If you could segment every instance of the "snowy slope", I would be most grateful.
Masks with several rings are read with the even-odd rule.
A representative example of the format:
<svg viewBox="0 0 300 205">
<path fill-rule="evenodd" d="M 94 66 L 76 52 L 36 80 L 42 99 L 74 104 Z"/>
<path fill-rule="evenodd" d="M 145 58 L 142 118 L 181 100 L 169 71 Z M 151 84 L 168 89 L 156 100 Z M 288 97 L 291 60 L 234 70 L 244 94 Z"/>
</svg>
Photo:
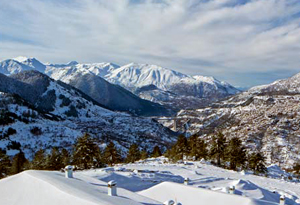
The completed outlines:
<svg viewBox="0 0 300 205">
<path fill-rule="evenodd" d="M 241 139 L 248 150 L 255 151 L 260 151 L 264 153 L 267 158 L 268 164 L 276 164 L 281 167 L 290 168 L 294 166 L 300 159 L 299 153 L 300 149 L 299 145 L 300 141 L 299 135 L 300 135 L 299 123 L 300 119 L 299 115 L 300 111 L 299 105 L 300 101 L 300 74 L 297 74 L 287 79 L 278 80 L 270 84 L 253 87 L 247 91 L 241 93 L 224 100 L 212 104 L 208 107 L 200 109 L 188 110 L 182 110 L 176 114 L 181 117 L 191 118 L 189 132 L 198 134 L 208 141 L 210 141 L 211 137 L 221 131 L 227 138 L 237 137 Z"/>
<path fill-rule="evenodd" d="M 141 64 L 133 63 L 129 63 L 131 64 L 126 65 L 114 70 L 104 78 L 113 83 L 119 84 L 131 90 L 140 87 L 147 85 L 154 85 L 162 89 L 167 89 L 168 86 L 174 83 L 187 76 L 187 75 L 155 65 Z"/>
<path fill-rule="evenodd" d="M 140 98 L 129 91 L 120 86 L 109 83 L 98 75 L 99 68 L 92 67 L 88 67 L 88 65 L 78 65 L 74 66 L 68 66 L 60 68 L 53 67 L 49 67 L 45 72 L 54 79 L 62 81 L 71 85 L 77 88 L 85 93 L 101 104 L 113 110 L 129 112 L 133 114 L 146 116 L 163 115 L 170 115 L 172 112 L 168 110 L 160 104 L 151 102 Z M 110 65 L 105 64 L 108 71 Z"/>
<path fill-rule="evenodd" d="M 182 204 L 195 205 L 204 205 L 208 203 L 212 205 L 230 204 L 231 205 L 272 205 L 277 204 L 270 202 L 257 200 L 249 198 L 239 196 L 235 195 L 230 195 L 225 193 L 221 193 L 214 191 L 198 188 L 170 182 L 164 182 L 162 183 L 142 192 L 138 193 L 144 196 L 161 201 L 166 201 L 170 199 L 174 199 Z"/>
<path fill-rule="evenodd" d="M 73 205 L 80 205 L 84 204 L 89 205 L 125 205 L 154 204 L 158 204 L 158 202 L 120 188 L 118 188 L 118 196 L 107 196 L 107 184 L 98 180 L 86 177 L 82 178 L 80 176 L 74 175 L 75 178 L 70 179 L 64 178 L 64 173 L 41 171 L 26 171 L 11 177 L 9 177 L 0 181 L 0 204 L 11 205 L 17 204 L 20 205 L 30 205 L 34 204 L 53 205 L 53 204 L 60 205 L 72 204 Z"/>
<path fill-rule="evenodd" d="M 172 199 L 183 204 L 201 204 L 202 201 L 205 204 L 217 204 L 224 205 L 237 203 L 240 204 L 275 204 L 279 203 L 280 196 L 285 196 L 287 205 L 296 205 L 300 204 L 300 188 L 299 180 L 286 181 L 281 178 L 291 176 L 286 172 L 282 171 L 279 167 L 273 166 L 268 167 L 268 177 L 258 176 L 254 175 L 250 172 L 246 171 L 238 172 L 227 170 L 211 165 L 204 161 L 196 162 L 189 161 L 185 164 L 169 163 L 167 158 L 161 157 L 159 158 L 151 158 L 134 163 L 119 165 L 109 168 L 82 171 L 80 174 L 107 182 L 114 179 L 118 184 L 118 186 L 138 193 L 162 202 Z M 231 186 L 235 186 L 235 195 L 227 194 L 227 188 Z M 183 185 L 184 177 L 191 179 L 188 186 Z"/>
<path fill-rule="evenodd" d="M 45 72 L 46 66 L 35 58 L 29 58 L 21 56 L 14 58 L 14 60 L 19 62 L 25 65 L 26 65 L 32 69 L 36 70 L 43 73 Z"/>
<path fill-rule="evenodd" d="M 164 127 L 150 118 L 134 117 L 128 114 L 115 112 L 106 109 L 94 100 L 72 86 L 56 81 L 37 71 L 25 71 L 8 77 L 2 74 L 0 74 L 0 107 L 0 147 L 8 151 L 9 156 L 13 156 L 19 148 L 10 149 L 10 144 L 15 143 L 20 143 L 20 147 L 25 153 L 27 157 L 31 158 L 37 150 L 42 149 L 49 151 L 54 146 L 71 149 L 76 139 L 84 133 L 90 133 L 97 141 L 99 146 L 104 147 L 107 142 L 113 141 L 122 152 L 124 156 L 132 143 L 145 142 L 141 147 L 146 148 L 150 151 L 155 145 L 159 145 L 163 150 L 175 140 L 175 133 Z M 15 134 L 7 135 L 9 129 L 15 130 Z"/>
<path fill-rule="evenodd" d="M 7 68 L 6 64 L 2 66 L 2 73 L 7 74 L 15 73 L 26 68 L 17 68 L 21 66 L 25 67 L 29 69 L 34 69 L 43 72 L 57 80 L 61 80 L 66 83 L 77 80 L 79 74 L 82 75 L 93 74 L 106 80 L 111 83 L 119 85 L 132 92 L 144 99 L 168 106 L 169 109 L 178 110 L 186 108 L 190 109 L 202 107 L 210 103 L 225 97 L 241 92 L 226 82 L 222 82 L 212 77 L 207 77 L 198 75 L 194 76 L 190 76 L 170 69 L 155 65 L 132 63 L 122 66 L 121 67 L 112 63 L 87 63 L 81 64 L 75 61 L 73 61 L 67 64 L 43 64 L 34 58 L 18 57 L 13 60 L 20 64 L 15 66 L 13 65 Z M 162 91 L 171 92 L 177 96 L 165 96 L 165 94 L 157 94 L 157 91 L 137 92 L 135 91 L 145 86 L 151 86 L 151 85 L 155 86 Z M 189 97 L 188 101 L 192 103 L 185 102 L 185 97 Z"/>
</svg>

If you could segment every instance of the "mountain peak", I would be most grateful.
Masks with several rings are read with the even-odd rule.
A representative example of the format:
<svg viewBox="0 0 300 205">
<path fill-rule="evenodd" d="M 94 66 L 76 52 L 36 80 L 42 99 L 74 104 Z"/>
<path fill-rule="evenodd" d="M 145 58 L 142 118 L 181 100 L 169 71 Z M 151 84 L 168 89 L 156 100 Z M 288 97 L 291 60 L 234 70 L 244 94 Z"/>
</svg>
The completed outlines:
<svg viewBox="0 0 300 205">
<path fill-rule="evenodd" d="M 74 66 L 78 64 L 80 64 L 76 61 L 70 61 L 70 62 L 65 65 L 68 66 Z"/>
<path fill-rule="evenodd" d="M 17 61 L 21 63 L 29 59 L 28 57 L 23 56 L 19 56 L 11 59 Z"/>
</svg>

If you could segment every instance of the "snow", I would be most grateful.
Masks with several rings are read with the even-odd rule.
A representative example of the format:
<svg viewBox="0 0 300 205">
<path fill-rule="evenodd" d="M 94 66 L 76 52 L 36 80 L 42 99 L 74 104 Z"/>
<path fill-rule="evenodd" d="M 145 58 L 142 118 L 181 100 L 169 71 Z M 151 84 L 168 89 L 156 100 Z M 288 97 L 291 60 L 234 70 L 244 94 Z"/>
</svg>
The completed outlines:
<svg viewBox="0 0 300 205">
<path fill-rule="evenodd" d="M 11 205 L 15 204 L 22 205 L 30 205 L 34 204 L 51 205 L 55 204 L 60 205 L 70 204 L 75 205 L 83 205 L 81 204 L 90 205 L 102 204 L 109 205 L 117 204 L 119 205 L 158 204 L 157 201 L 150 199 L 120 188 L 117 190 L 118 196 L 107 196 L 107 184 L 98 180 L 86 176 L 74 175 L 74 178 L 65 178 L 64 173 L 45 171 L 34 171 L 26 171 L 11 177 L 9 177 L 0 181 L 0 204 Z"/>
<path fill-rule="evenodd" d="M 197 188 L 181 184 L 169 182 L 164 182 L 147 190 L 138 193 L 144 196 L 155 199 L 159 201 L 166 201 L 171 199 L 178 202 L 182 204 L 195 205 L 203 205 L 207 204 L 214 205 L 256 205 L 267 205 L 276 204 L 270 202 L 258 200 L 250 198 L 243 197 L 236 195 L 232 195 L 215 191 L 207 190 L 208 189 Z"/>
<path fill-rule="evenodd" d="M 30 58 L 23 56 L 19 56 L 14 58 L 12 59 L 21 63 L 28 60 Z"/>
<path fill-rule="evenodd" d="M 146 204 L 161 204 L 168 200 L 173 200 L 184 205 L 199 205 L 203 204 L 218 205 L 267 205 L 278 204 L 280 196 L 285 196 L 287 205 L 299 205 L 300 187 L 299 182 L 289 182 L 281 179 L 281 175 L 288 174 L 275 165 L 268 168 L 270 177 L 257 176 L 247 171 L 237 172 L 216 167 L 203 160 L 195 162 L 189 161 L 180 164 L 174 163 L 169 163 L 167 158 L 162 157 L 158 158 L 151 158 L 134 163 L 126 164 L 121 164 L 111 167 L 100 169 L 94 169 L 74 172 L 74 178 L 70 179 L 65 178 L 63 173 L 55 171 L 26 171 L 14 176 L 0 180 L 0 204 L 19 204 L 23 205 L 32 204 L 75 204 Z M 117 184 L 117 197 L 112 197 L 107 195 L 107 182 L 114 180 Z M 235 193 L 231 194 L 227 193 L 228 187 L 235 186 Z M 184 178 L 190 178 L 190 185 L 183 185 Z M 14 198 L 9 194 L 14 193 Z"/>
<path fill-rule="evenodd" d="M 300 197 L 300 186 L 299 182 L 290 182 L 282 180 L 282 175 L 287 176 L 289 175 L 278 167 L 271 166 L 268 168 L 269 172 L 269 177 L 253 175 L 252 172 L 244 171 L 238 172 L 227 170 L 211 165 L 204 160 L 196 162 L 187 162 L 184 164 L 176 164 L 168 163 L 168 158 L 149 159 L 135 163 L 116 166 L 108 169 L 99 169 L 87 171 L 83 171 L 81 174 L 108 182 L 113 179 L 124 188 L 154 199 L 162 203 L 167 200 L 177 200 L 183 204 L 194 204 L 185 198 L 197 199 L 204 198 L 208 195 L 215 196 L 211 198 L 233 197 L 225 193 L 227 187 L 234 186 L 236 187 L 234 199 L 233 200 L 238 202 L 241 200 L 241 204 L 271 204 L 278 203 L 281 195 L 286 196 L 286 204 L 300 204 L 299 195 Z M 184 178 L 190 178 L 190 186 L 183 186 Z M 227 204 L 222 202 L 218 203 L 217 198 L 215 202 L 208 200 L 213 204 Z M 169 188 L 173 192 L 166 193 Z"/>
</svg>

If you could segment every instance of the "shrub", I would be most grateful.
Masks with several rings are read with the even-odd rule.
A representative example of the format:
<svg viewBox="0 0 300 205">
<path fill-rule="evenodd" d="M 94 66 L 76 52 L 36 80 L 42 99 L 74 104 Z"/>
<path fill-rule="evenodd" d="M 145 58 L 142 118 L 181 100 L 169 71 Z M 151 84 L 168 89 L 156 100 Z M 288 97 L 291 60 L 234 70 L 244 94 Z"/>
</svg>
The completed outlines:
<svg viewBox="0 0 300 205">
<path fill-rule="evenodd" d="M 30 131 L 32 134 L 38 136 L 42 134 L 42 132 L 41 128 L 37 127 L 33 127 Z"/>
</svg>

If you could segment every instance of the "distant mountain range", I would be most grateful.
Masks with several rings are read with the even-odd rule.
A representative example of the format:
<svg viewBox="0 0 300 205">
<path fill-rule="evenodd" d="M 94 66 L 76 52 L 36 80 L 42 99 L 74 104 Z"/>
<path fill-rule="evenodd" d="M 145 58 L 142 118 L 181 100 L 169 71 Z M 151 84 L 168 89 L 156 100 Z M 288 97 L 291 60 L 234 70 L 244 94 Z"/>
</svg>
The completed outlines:
<svg viewBox="0 0 300 205">
<path fill-rule="evenodd" d="M 34 58 L 18 57 L 18 58 L 6 60 L 0 63 L 0 71 L 7 75 L 17 73 L 23 70 L 35 69 L 48 75 L 54 79 L 59 80 L 72 85 L 89 95 L 98 102 L 113 110 L 126 111 L 139 115 L 171 115 L 182 109 L 186 109 L 199 108 L 226 97 L 236 94 L 240 91 L 227 83 L 219 81 L 213 77 L 195 76 L 186 75 L 169 69 L 154 65 L 131 63 L 121 67 L 112 63 L 103 63 L 81 64 L 75 61 L 65 64 L 43 64 Z M 145 85 L 146 89 L 142 89 Z M 147 89 L 150 85 L 151 89 Z M 124 90 L 126 89 L 133 93 Z"/>
</svg>

